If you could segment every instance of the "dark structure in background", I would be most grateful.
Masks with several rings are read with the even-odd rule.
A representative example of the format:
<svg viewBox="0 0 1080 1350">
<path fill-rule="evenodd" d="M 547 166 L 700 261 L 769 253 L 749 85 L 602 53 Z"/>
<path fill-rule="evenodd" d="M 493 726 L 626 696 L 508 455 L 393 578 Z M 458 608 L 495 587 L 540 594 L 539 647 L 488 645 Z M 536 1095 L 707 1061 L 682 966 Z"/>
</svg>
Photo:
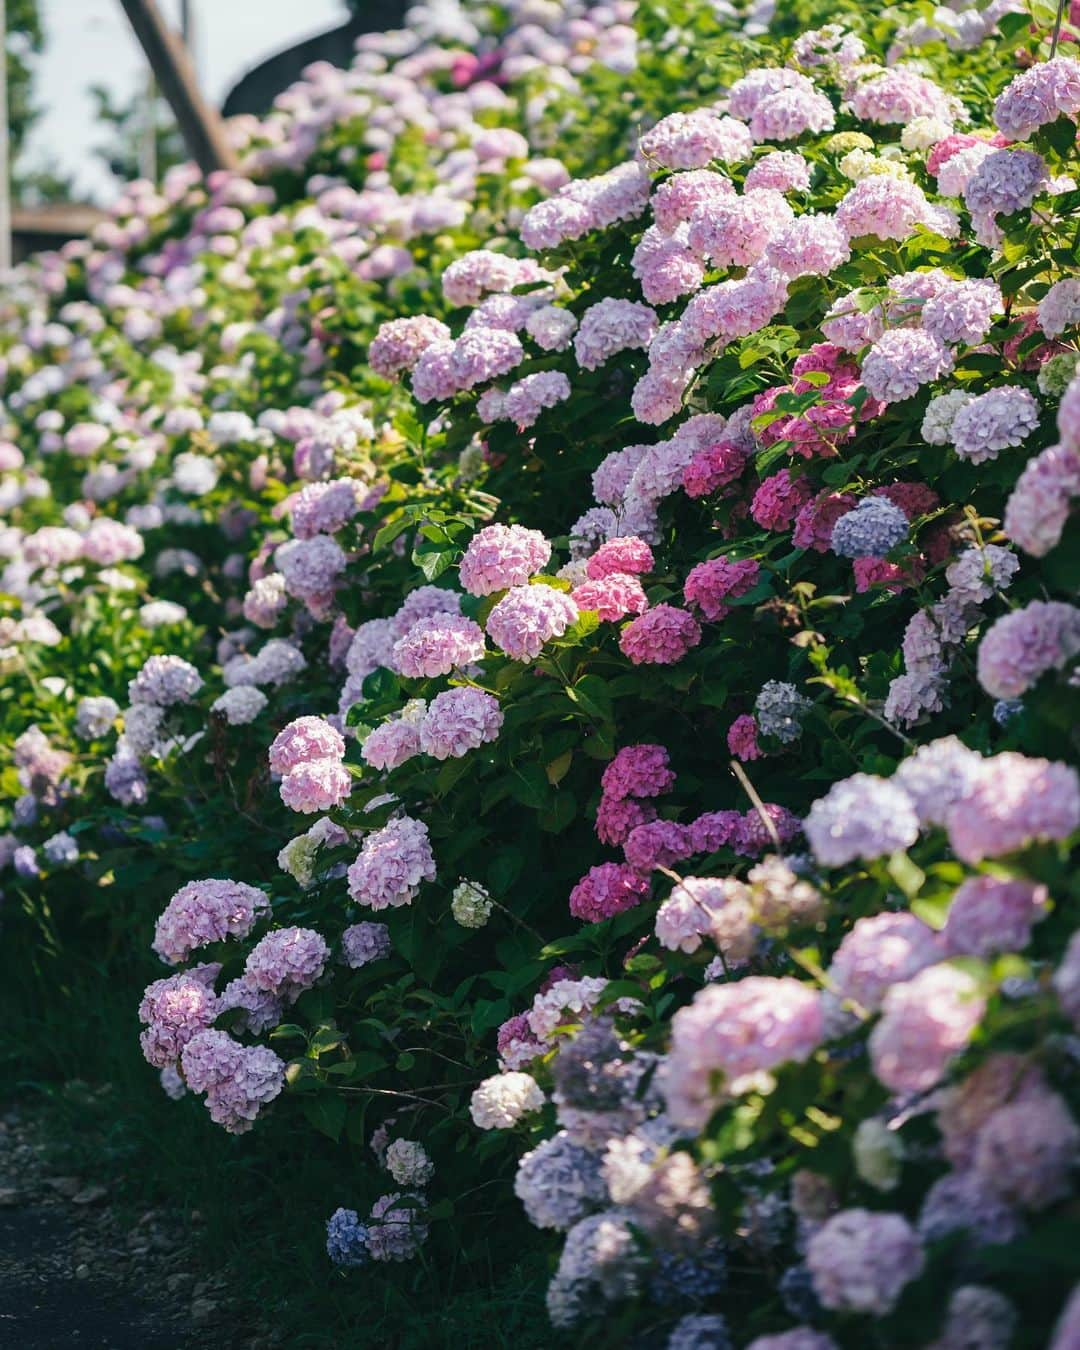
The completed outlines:
<svg viewBox="0 0 1080 1350">
<path fill-rule="evenodd" d="M 264 115 L 270 108 L 276 95 L 295 82 L 305 67 L 317 61 L 325 61 L 343 67 L 351 64 L 356 38 L 361 34 L 401 28 L 409 0 L 348 0 L 350 18 L 339 27 L 307 40 L 268 59 L 247 73 L 229 93 L 221 110 L 226 117 L 242 114 Z"/>
</svg>

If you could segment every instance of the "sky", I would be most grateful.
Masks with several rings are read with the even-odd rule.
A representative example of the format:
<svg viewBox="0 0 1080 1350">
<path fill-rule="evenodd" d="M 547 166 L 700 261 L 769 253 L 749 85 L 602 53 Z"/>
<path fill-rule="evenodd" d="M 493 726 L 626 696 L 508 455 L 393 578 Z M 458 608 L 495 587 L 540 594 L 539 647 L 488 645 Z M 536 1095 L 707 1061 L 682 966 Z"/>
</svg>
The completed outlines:
<svg viewBox="0 0 1080 1350">
<path fill-rule="evenodd" d="M 102 128 L 95 121 L 88 86 L 97 83 L 107 86 L 122 103 L 146 81 L 146 63 L 118 0 L 39 0 L 48 38 L 45 53 L 37 65 L 35 100 L 44 113 L 28 141 L 25 164 L 52 158 L 74 178 L 77 197 L 107 203 L 117 189 L 107 170 L 93 157 L 92 148 L 102 140 Z M 218 105 L 242 73 L 272 54 L 344 21 L 345 9 L 339 0 L 191 0 L 194 34 L 193 51 L 204 94 Z M 162 13 L 178 22 L 179 0 L 158 0 Z"/>
</svg>

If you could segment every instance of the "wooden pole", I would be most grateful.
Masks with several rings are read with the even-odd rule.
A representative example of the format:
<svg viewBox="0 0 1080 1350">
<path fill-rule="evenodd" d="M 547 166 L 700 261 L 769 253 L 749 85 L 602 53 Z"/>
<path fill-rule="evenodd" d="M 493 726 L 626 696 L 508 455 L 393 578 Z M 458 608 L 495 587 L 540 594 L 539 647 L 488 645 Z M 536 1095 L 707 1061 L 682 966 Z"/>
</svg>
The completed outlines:
<svg viewBox="0 0 1080 1350">
<path fill-rule="evenodd" d="M 163 95 L 170 105 L 189 152 L 204 173 L 237 167 L 236 157 L 228 142 L 220 116 L 201 96 L 189 53 L 178 35 L 165 23 L 154 0 L 119 0 L 144 51 Z"/>
<path fill-rule="evenodd" d="M 11 193 L 11 166 L 9 156 L 9 129 L 7 73 L 7 33 L 5 0 L 0 0 L 0 271 L 5 271 L 12 266 Z"/>
</svg>

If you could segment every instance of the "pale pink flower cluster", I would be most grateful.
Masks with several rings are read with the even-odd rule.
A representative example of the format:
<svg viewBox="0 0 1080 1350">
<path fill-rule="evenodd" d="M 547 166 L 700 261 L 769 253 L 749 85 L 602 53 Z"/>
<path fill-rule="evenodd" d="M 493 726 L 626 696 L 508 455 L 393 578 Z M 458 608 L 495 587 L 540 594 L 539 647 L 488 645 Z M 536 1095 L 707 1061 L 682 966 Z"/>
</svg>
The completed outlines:
<svg viewBox="0 0 1080 1350">
<path fill-rule="evenodd" d="M 138 1018 L 147 1028 L 140 1034 L 140 1044 L 145 1058 L 152 1066 L 163 1069 L 175 1065 L 184 1047 L 193 1037 L 209 1027 L 220 1010 L 213 988 L 213 981 L 221 966 L 212 965 L 177 974 L 152 982 L 145 990 L 138 1009 Z"/>
<path fill-rule="evenodd" d="M 475 622 L 456 613 L 442 612 L 416 622 L 406 635 L 395 642 L 392 648 L 393 666 L 406 678 L 428 678 L 450 674 L 455 670 L 469 666 L 483 658 L 485 648 L 483 632 Z"/>
<path fill-rule="evenodd" d="M 549 640 L 562 636 L 579 617 L 578 607 L 570 596 L 550 586 L 517 584 L 494 606 L 484 627 L 498 648 L 513 660 L 522 661 L 535 659 Z"/>
<path fill-rule="evenodd" d="M 325 811 L 348 798 L 351 785 L 350 775 L 342 762 L 345 750 L 344 740 L 338 731 L 322 718 L 305 715 L 288 724 L 275 738 L 269 750 L 270 771 L 282 775 L 279 791 L 282 800 L 289 809 L 307 814 Z"/>
<path fill-rule="evenodd" d="M 569 907 L 571 915 L 585 922 L 596 923 L 636 906 L 649 894 L 649 880 L 631 865 L 607 862 L 593 867 L 575 886 L 570 894 Z"/>
<path fill-rule="evenodd" d="M 824 1037 L 820 994 L 797 979 L 753 976 L 728 984 L 708 986 L 673 1017 L 671 1049 L 662 1070 L 662 1089 L 672 1121 L 686 1129 L 700 1130 L 726 1095 L 737 1094 L 752 1084 L 756 1076 L 789 1061 L 804 1061 L 816 1050 Z M 719 1088 L 713 1085 L 717 1076 L 722 1080 Z"/>
<path fill-rule="evenodd" d="M 185 1079 L 191 1091 L 206 1094 L 206 1105 L 212 1119 L 231 1133 L 240 1134 L 250 1130 L 260 1109 L 278 1096 L 284 1084 L 285 1064 L 274 1052 L 263 1046 L 245 1047 L 222 1031 L 206 1030 L 193 1037 L 184 1048 L 180 1059 Z"/>
<path fill-rule="evenodd" d="M 553 248 L 565 241 L 576 239 L 595 229 L 602 229 L 621 220 L 633 219 L 644 211 L 648 202 L 651 182 L 648 172 L 637 161 L 628 161 L 600 175 L 582 180 L 575 180 L 558 189 L 554 196 L 530 208 L 522 220 L 519 236 L 527 247 L 538 250 Z"/>
<path fill-rule="evenodd" d="M 551 545 L 541 532 L 518 525 L 493 524 L 483 528 L 473 535 L 460 562 L 459 573 L 462 586 L 471 594 L 481 596 L 527 583 L 532 576 L 542 571 L 550 559 Z"/>
<path fill-rule="evenodd" d="M 400 816 L 366 837 L 358 856 L 348 869 L 348 887 L 350 896 L 358 903 L 377 910 L 411 904 L 422 882 L 435 880 L 436 870 L 426 824 L 408 816 Z"/>
<path fill-rule="evenodd" d="M 496 697 L 482 690 L 466 686 L 441 692 L 430 702 L 419 726 L 419 750 L 437 759 L 458 758 L 481 745 L 497 740 L 503 721 L 503 715 Z"/>
<path fill-rule="evenodd" d="M 1027 141 L 1038 128 L 1064 115 L 1075 120 L 1080 108 L 1080 63 L 1071 57 L 1059 56 L 1051 60 L 1037 64 L 1017 75 L 997 99 L 994 110 L 995 123 L 1004 135 L 1015 141 Z"/>
<path fill-rule="evenodd" d="M 1080 609 L 1063 602 L 1033 600 L 1023 609 L 1012 610 L 996 620 L 984 636 L 978 650 L 977 671 L 980 684 L 992 697 L 1000 699 L 1021 697 L 1048 671 L 1064 669 L 1080 651 Z"/>
<path fill-rule="evenodd" d="M 386 321 L 379 328 L 368 349 L 368 362 L 377 373 L 392 379 L 401 373 L 411 371 L 427 347 L 435 341 L 446 341 L 450 339 L 450 330 L 440 321 L 424 314 Z"/>
<path fill-rule="evenodd" d="M 814 1291 L 825 1308 L 882 1316 L 892 1311 L 905 1287 L 921 1273 L 925 1263 L 924 1252 L 916 1234 L 902 1215 L 855 1208 L 842 1211 L 831 1218 L 812 1236 L 807 1246 L 806 1259 L 813 1281 Z"/>
<path fill-rule="evenodd" d="M 985 1011 L 986 1001 L 973 976 L 947 963 L 930 966 L 905 983 L 894 985 L 884 996 L 882 1017 L 871 1034 L 869 1046 L 875 1076 L 893 1092 L 924 1092 L 939 1082 L 951 1060 L 967 1046 Z"/>
<path fill-rule="evenodd" d="M 540 371 L 522 378 L 507 389 L 502 408 L 502 417 L 516 424 L 519 430 L 524 430 L 534 425 L 542 412 L 569 398 L 571 393 L 571 385 L 566 375 L 557 371 Z"/>
<path fill-rule="evenodd" d="M 851 999 L 867 1012 L 878 1011 L 890 987 L 910 980 L 922 970 L 941 961 L 945 954 L 939 935 L 915 915 L 908 913 L 884 913 L 859 919 L 843 939 L 828 969 L 830 991 L 844 999 Z"/>
<path fill-rule="evenodd" d="M 1069 516 L 1072 499 L 1080 495 L 1080 453 L 1063 445 L 1054 445 L 1047 448 L 1030 460 L 1020 474 L 1006 505 L 1004 520 L 1004 532 L 1020 548 L 1033 557 L 1043 557 L 1057 545 Z"/>
<path fill-rule="evenodd" d="M 329 958 L 329 948 L 320 934 L 311 929 L 298 927 L 271 930 L 260 940 L 249 954 L 244 968 L 243 981 L 251 987 L 291 1003 L 320 978 Z"/>
<path fill-rule="evenodd" d="M 649 306 L 628 300 L 606 297 L 587 309 L 581 317 L 573 343 L 576 360 L 582 369 L 595 370 L 612 356 L 623 350 L 648 348 L 656 333 L 658 317 Z"/>
<path fill-rule="evenodd" d="M 700 108 L 688 113 L 673 113 L 663 118 L 640 139 L 641 154 L 665 168 L 677 170 L 692 170 L 704 168 L 713 161 L 732 163 L 749 158 L 753 148 L 753 138 L 744 126 L 733 118 L 720 116 L 708 109 Z"/>
<path fill-rule="evenodd" d="M 269 900 L 263 891 L 244 883 L 223 879 L 206 879 L 188 883 L 177 891 L 156 921 L 153 950 L 166 964 L 175 965 L 186 960 L 197 948 L 232 937 L 243 938 L 249 934 L 256 922 L 269 912 Z"/>
</svg>

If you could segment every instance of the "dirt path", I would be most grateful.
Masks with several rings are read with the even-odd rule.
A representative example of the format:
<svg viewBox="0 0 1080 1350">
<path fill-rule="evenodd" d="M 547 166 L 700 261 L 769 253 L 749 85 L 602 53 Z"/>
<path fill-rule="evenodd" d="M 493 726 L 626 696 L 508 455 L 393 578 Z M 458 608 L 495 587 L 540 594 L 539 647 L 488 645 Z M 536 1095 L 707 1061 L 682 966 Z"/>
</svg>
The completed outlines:
<svg viewBox="0 0 1080 1350">
<path fill-rule="evenodd" d="M 220 1291 L 200 1282 L 192 1256 L 192 1235 L 177 1218 L 152 1210 L 132 1224 L 122 1224 L 110 1206 L 107 1189 L 88 1177 L 56 1175 L 49 1165 L 32 1116 L 23 1109 L 10 1109 L 0 1117 L 0 1350 L 205 1350 L 240 1344 L 220 1327 L 223 1310 Z"/>
</svg>

